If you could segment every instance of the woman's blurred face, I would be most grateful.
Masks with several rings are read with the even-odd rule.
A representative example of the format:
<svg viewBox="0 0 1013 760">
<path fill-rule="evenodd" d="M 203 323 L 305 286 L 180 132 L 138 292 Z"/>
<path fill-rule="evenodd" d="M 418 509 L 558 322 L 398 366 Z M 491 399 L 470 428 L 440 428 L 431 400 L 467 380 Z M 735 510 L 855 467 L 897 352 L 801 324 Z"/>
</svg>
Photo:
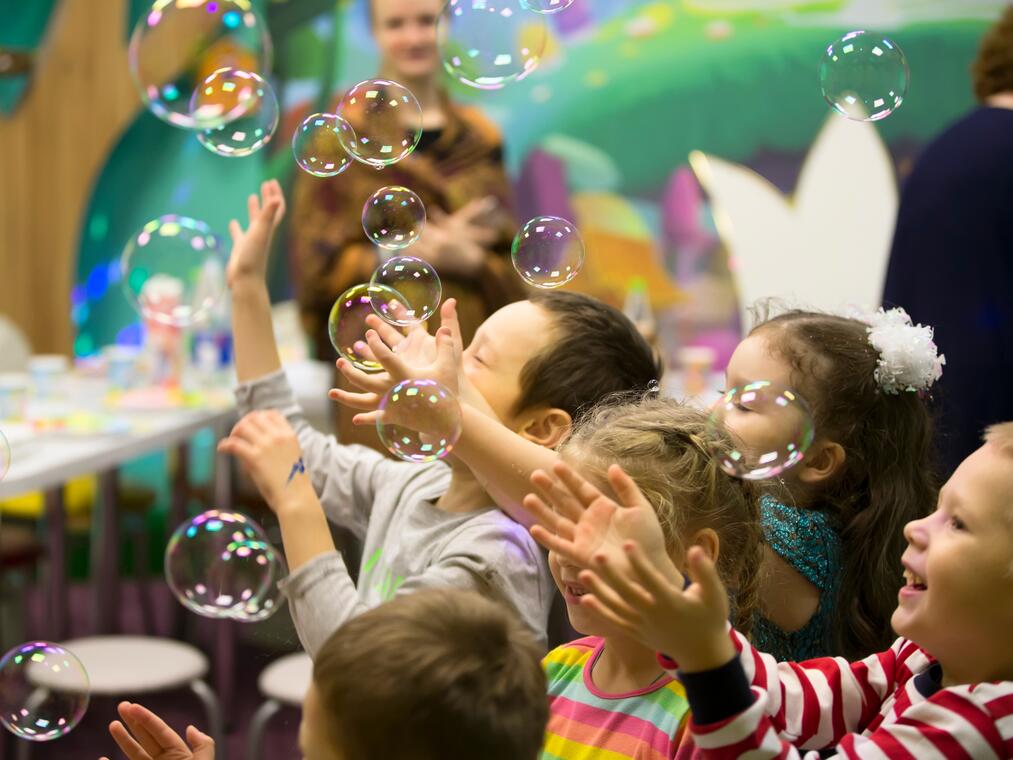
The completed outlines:
<svg viewBox="0 0 1013 760">
<path fill-rule="evenodd" d="M 443 4 L 442 0 L 372 0 L 373 33 L 381 55 L 383 67 L 392 78 L 410 80 L 436 75 L 439 65 L 436 26 Z"/>
</svg>

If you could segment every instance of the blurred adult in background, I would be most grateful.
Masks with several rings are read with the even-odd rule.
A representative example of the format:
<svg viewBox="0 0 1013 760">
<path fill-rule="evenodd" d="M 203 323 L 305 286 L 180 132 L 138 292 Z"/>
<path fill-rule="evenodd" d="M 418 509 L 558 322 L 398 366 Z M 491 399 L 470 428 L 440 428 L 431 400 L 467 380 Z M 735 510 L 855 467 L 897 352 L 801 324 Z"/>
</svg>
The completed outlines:
<svg viewBox="0 0 1013 760">
<path fill-rule="evenodd" d="M 379 262 L 378 252 L 366 237 L 361 224 L 362 207 L 369 196 L 383 185 L 404 185 L 420 196 L 429 216 L 420 240 L 400 253 L 424 258 L 434 265 L 442 280 L 444 298 L 456 297 L 465 343 L 485 317 L 507 303 L 522 297 L 524 292 L 509 260 L 509 249 L 516 228 L 511 209 L 509 184 L 503 168 L 501 137 L 496 127 L 476 109 L 453 103 L 441 85 L 442 67 L 437 46 L 436 24 L 444 4 L 441 0 L 370 0 L 371 26 L 381 59 L 379 78 L 394 80 L 412 91 L 422 107 L 423 133 L 414 154 L 380 171 L 357 162 L 340 175 L 326 180 L 302 174 L 295 183 L 290 241 L 298 273 L 297 289 L 303 323 L 320 359 L 337 357 L 327 335 L 327 318 L 333 302 L 346 288 L 367 281 Z"/>
<path fill-rule="evenodd" d="M 985 36 L 972 69 L 975 94 L 980 106 L 950 127 L 924 150 L 903 188 L 884 293 L 884 304 L 904 306 L 916 322 L 934 325 L 937 344 L 948 360 L 939 388 L 940 436 L 938 443 L 945 477 L 980 444 L 980 431 L 996 421 L 1013 418 L 1013 4 Z"/>
</svg>

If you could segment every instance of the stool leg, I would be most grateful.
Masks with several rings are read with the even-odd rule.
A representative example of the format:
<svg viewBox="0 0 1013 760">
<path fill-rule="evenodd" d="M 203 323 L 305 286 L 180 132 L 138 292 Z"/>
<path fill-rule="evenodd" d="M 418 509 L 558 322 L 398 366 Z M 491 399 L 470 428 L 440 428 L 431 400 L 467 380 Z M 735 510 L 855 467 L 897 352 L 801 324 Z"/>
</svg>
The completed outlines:
<svg viewBox="0 0 1013 760">
<path fill-rule="evenodd" d="M 15 760 L 30 760 L 31 742 L 25 740 L 15 741 Z"/>
<path fill-rule="evenodd" d="M 273 699 L 269 699 L 260 706 L 252 717 L 247 745 L 247 760 L 263 760 L 263 738 L 268 722 L 282 707 L 281 703 Z"/>
<path fill-rule="evenodd" d="M 200 700 L 204 706 L 208 719 L 209 733 L 215 742 L 215 754 L 216 760 L 225 760 L 227 749 L 226 745 L 227 739 L 225 734 L 221 710 L 217 696 L 208 684 L 202 680 L 195 680 L 188 686 L 191 690 Z"/>
<path fill-rule="evenodd" d="M 48 539 L 46 613 L 45 625 L 42 632 L 45 637 L 58 641 L 67 637 L 67 613 L 69 606 L 66 572 L 65 510 L 63 488 L 62 485 L 46 490 L 44 498 L 45 503 L 46 529 Z"/>
<path fill-rule="evenodd" d="M 134 563 L 134 569 L 141 608 L 144 630 L 145 634 L 154 636 L 158 635 L 157 618 L 154 601 L 147 583 L 147 578 L 149 562 L 149 541 L 146 522 L 144 515 L 140 515 L 140 529 L 133 535 Z"/>
</svg>

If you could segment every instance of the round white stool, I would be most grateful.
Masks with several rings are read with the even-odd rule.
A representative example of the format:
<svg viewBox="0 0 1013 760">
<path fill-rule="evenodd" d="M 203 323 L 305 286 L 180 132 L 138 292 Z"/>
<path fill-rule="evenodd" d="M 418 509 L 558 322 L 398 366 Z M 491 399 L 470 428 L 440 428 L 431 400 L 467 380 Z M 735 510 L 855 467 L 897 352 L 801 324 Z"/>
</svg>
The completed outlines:
<svg viewBox="0 0 1013 760">
<path fill-rule="evenodd" d="M 284 656 L 273 662 L 263 670 L 258 679 L 259 690 L 267 699 L 256 712 L 251 722 L 250 733 L 248 741 L 248 760 L 260 760 L 263 756 L 263 737 L 268 721 L 284 706 L 300 708 L 307 690 L 311 684 L 313 664 L 311 658 L 302 652 Z"/>
<path fill-rule="evenodd" d="M 209 733 L 216 743 L 216 757 L 220 759 L 226 755 L 221 711 L 216 694 L 203 679 L 209 669 L 206 656 L 193 646 L 172 639 L 138 636 L 95 636 L 69 640 L 60 644 L 80 660 L 89 678 L 89 691 L 92 696 L 130 698 L 141 695 L 187 687 L 196 695 L 203 705 L 207 714 Z M 19 750 L 26 758 L 29 742 L 20 742 Z"/>
</svg>

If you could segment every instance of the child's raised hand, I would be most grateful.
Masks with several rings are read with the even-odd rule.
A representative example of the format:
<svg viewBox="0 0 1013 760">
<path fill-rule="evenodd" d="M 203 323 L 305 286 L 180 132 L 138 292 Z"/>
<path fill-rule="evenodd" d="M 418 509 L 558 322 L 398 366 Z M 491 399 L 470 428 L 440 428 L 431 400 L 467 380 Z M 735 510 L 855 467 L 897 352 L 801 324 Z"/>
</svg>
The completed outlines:
<svg viewBox="0 0 1013 760">
<path fill-rule="evenodd" d="M 245 415 L 235 426 L 228 437 L 219 442 L 217 450 L 236 456 L 241 462 L 269 506 L 276 512 L 280 509 L 289 484 L 305 473 L 301 449 L 295 432 L 287 420 L 277 410 L 256 410 Z"/>
<path fill-rule="evenodd" d="M 239 284 L 249 282 L 265 284 L 268 256 L 273 236 L 285 213 L 285 201 L 279 184 L 275 179 L 262 182 L 260 198 L 255 194 L 248 196 L 249 225 L 245 231 L 235 218 L 228 224 L 233 243 L 232 250 L 226 272 L 228 286 L 233 289 Z"/>
<path fill-rule="evenodd" d="M 614 565 L 627 563 L 622 545 L 631 540 L 638 540 L 652 558 L 668 559 L 664 536 L 655 511 L 632 479 L 617 465 L 611 465 L 607 480 L 621 502 L 614 501 L 563 462 L 554 465 L 554 477 L 542 471 L 533 472 L 531 480 L 540 495 L 528 494 L 523 503 L 538 523 L 531 528 L 532 536 L 541 544 L 579 566 L 590 568 L 597 557 L 611 557 Z"/>
<path fill-rule="evenodd" d="M 371 327 L 366 336 L 370 354 L 384 368 L 383 372 L 371 374 L 359 370 L 344 358 L 338 360 L 337 367 L 342 374 L 358 392 L 333 389 L 328 394 L 330 398 L 362 412 L 353 416 L 353 423 L 359 425 L 374 424 L 379 416 L 377 407 L 382 396 L 396 383 L 409 379 L 423 379 L 434 380 L 452 392 L 460 396 L 463 387 L 467 385 L 462 376 L 462 341 L 454 299 L 448 299 L 441 308 L 442 325 L 433 338 L 420 326 L 413 327 L 406 337 L 378 317 L 367 317 L 367 323 Z"/>
<path fill-rule="evenodd" d="M 215 753 L 214 740 L 190 725 L 186 732 L 186 742 L 178 735 L 159 717 L 139 704 L 121 702 L 117 708 L 123 722 L 115 721 L 110 724 L 109 731 L 116 743 L 129 760 L 213 760 Z"/>
<path fill-rule="evenodd" d="M 729 609 L 728 595 L 712 561 L 700 546 L 692 546 L 687 554 L 688 575 L 692 583 L 684 588 L 680 576 L 667 556 L 660 563 L 657 557 L 650 557 L 637 542 L 627 540 L 622 547 L 628 561 L 617 563 L 612 556 L 598 554 L 594 559 L 594 570 L 583 570 L 578 577 L 590 592 L 581 598 L 581 604 L 646 645 L 673 658 L 684 672 L 699 672 L 719 667 L 732 660 L 736 652 L 727 632 Z"/>
</svg>

